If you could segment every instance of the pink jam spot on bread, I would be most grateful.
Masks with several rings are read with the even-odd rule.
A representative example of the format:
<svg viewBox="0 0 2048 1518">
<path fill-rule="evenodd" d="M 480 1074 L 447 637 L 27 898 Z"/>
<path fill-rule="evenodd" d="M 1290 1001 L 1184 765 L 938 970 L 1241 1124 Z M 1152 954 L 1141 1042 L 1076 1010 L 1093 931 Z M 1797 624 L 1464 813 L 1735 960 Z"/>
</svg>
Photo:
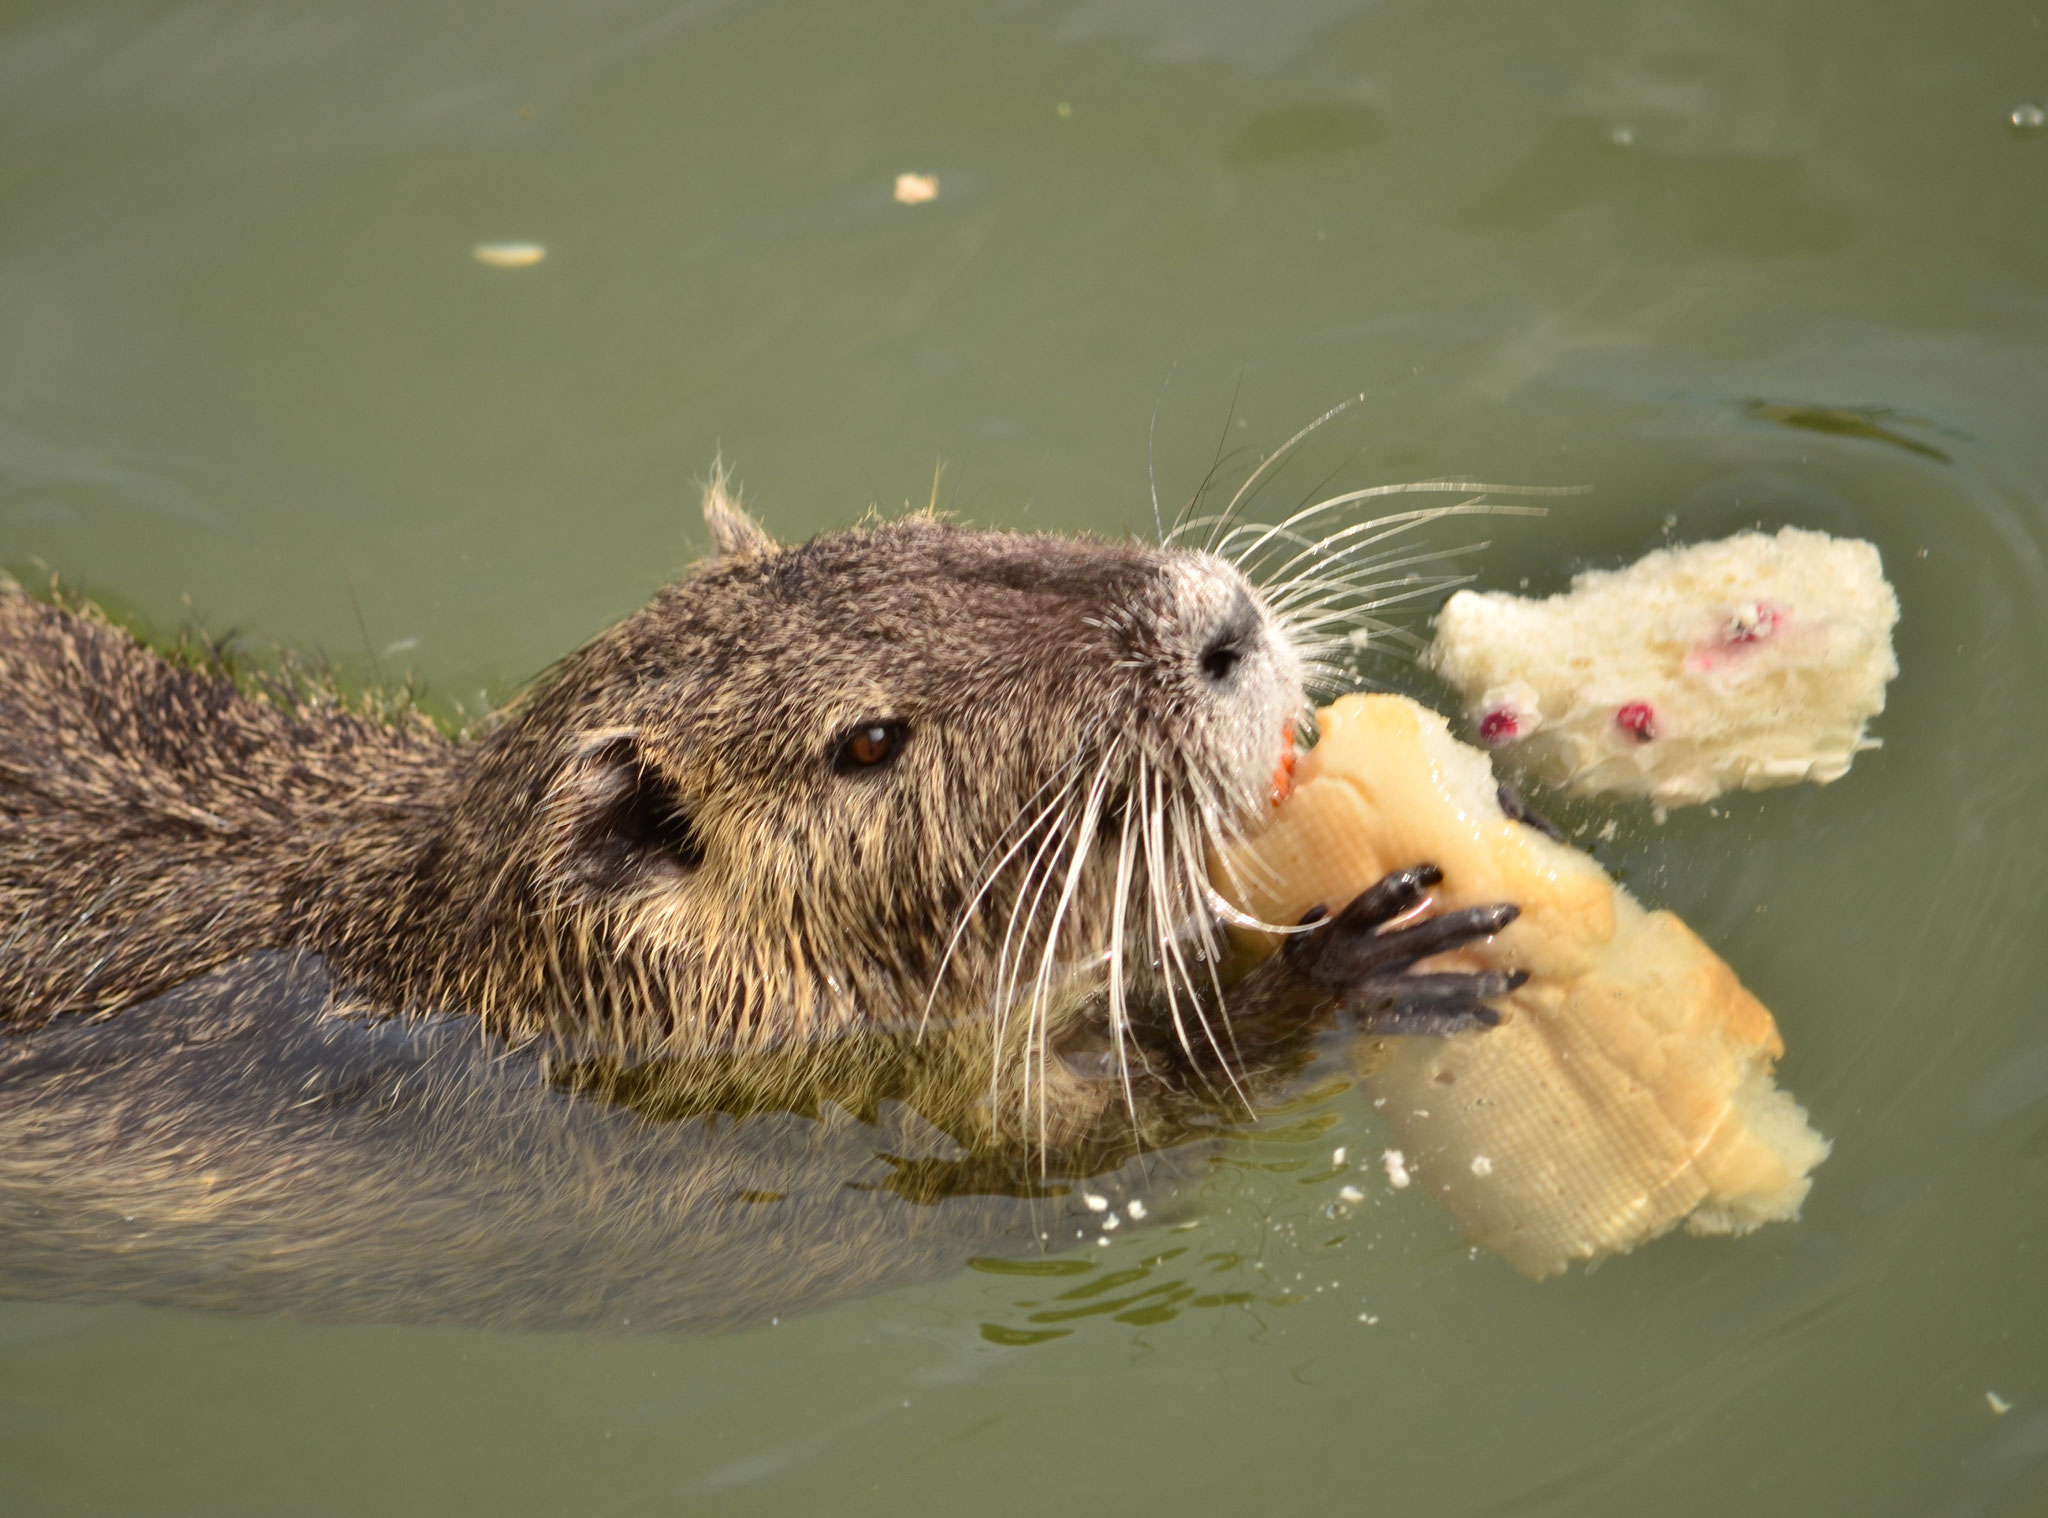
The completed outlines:
<svg viewBox="0 0 2048 1518">
<path fill-rule="evenodd" d="M 1650 742 L 1656 735 L 1653 709 L 1648 703 L 1636 702 L 1624 705 L 1615 712 L 1616 725 L 1640 742 Z"/>
<path fill-rule="evenodd" d="M 1482 741 L 1489 744 L 1503 743 L 1516 737 L 1519 729 L 1519 722 L 1511 709 L 1497 708 L 1486 713 L 1479 723 L 1478 733 Z"/>
<path fill-rule="evenodd" d="M 1731 617 L 1723 633 L 1723 641 L 1730 645 L 1751 644 L 1767 640 L 1773 635 L 1783 614 L 1780 609 L 1767 602 L 1759 602 L 1738 609 Z"/>
<path fill-rule="evenodd" d="M 1763 600 L 1738 606 L 1730 612 L 1713 635 L 1694 646 L 1689 661 L 1702 671 L 1711 671 L 1726 662 L 1745 659 L 1760 645 L 1765 644 L 1788 630 L 1792 620 L 1791 610 Z"/>
</svg>

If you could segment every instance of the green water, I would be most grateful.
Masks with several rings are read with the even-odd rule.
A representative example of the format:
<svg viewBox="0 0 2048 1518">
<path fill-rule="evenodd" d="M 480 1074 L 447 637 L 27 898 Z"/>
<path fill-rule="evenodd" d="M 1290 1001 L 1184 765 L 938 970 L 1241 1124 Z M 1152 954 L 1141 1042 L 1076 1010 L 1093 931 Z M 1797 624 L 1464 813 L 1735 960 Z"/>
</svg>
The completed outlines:
<svg viewBox="0 0 2048 1518">
<path fill-rule="evenodd" d="M 1884 745 L 1838 786 L 1761 795 L 1654 825 L 1617 807 L 1631 883 L 1691 919 L 1781 1017 L 1785 1079 L 1836 1143 L 1801 1221 L 1736 1242 L 1677 1239 L 1540 1286 L 1470 1252 L 1415 1190 L 1336 1216 L 1331 1148 L 1378 1153 L 1370 1107 L 1338 1092 L 1213 1167 L 1190 1231 L 1140 1230 L 1048 1277 L 976 1271 L 731 1336 L 519 1336 L 0 1303 L 0 1508 L 10 1513 L 1357 1512 L 1380 1514 L 2034 1514 L 2048 1510 L 2048 1060 L 2043 677 L 2048 665 L 2048 133 L 2010 118 L 2048 93 L 2048 7 L 2016 4 L 1050 0 L 989 4 L 15 4 L 0 17 L 0 561 L 47 564 L 154 627 L 183 619 L 331 653 L 354 678 L 417 674 L 444 709 L 476 709 L 633 604 L 696 552 L 695 486 L 721 448 L 771 526 L 791 536 L 930 497 L 983 524 L 1149 528 L 1148 427 L 1169 508 L 1196 487 L 1219 447 L 1269 448 L 1336 399 L 1370 391 L 1295 483 L 1445 475 L 1593 487 L 1540 522 L 1501 523 L 1479 568 L 1488 584 L 1540 588 L 1663 541 L 1789 521 L 1876 540 L 1905 607 Z M 542 243 L 537 266 L 488 268 L 477 243 Z M 897 173 L 937 174 L 932 204 L 893 204 Z"/>
</svg>

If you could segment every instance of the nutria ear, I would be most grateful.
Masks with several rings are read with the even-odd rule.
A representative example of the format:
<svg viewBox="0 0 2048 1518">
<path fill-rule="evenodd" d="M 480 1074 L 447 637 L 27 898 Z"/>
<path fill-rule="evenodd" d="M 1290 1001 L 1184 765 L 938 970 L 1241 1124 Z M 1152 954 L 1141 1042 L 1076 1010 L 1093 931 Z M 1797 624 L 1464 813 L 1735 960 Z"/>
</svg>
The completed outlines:
<svg viewBox="0 0 2048 1518">
<path fill-rule="evenodd" d="M 582 734 L 542 801 L 542 831 L 547 843 L 541 867 L 544 885 L 559 896 L 592 900 L 682 874 L 702 863 L 702 848 L 682 799 L 642 751 L 639 733 L 630 729 L 608 729 Z"/>
<path fill-rule="evenodd" d="M 715 467 L 704 496 L 704 515 L 711 532 L 717 556 L 726 559 L 746 559 L 772 553 L 777 546 L 771 536 L 742 509 L 737 500 L 728 490 L 728 477 L 722 463 Z"/>
</svg>

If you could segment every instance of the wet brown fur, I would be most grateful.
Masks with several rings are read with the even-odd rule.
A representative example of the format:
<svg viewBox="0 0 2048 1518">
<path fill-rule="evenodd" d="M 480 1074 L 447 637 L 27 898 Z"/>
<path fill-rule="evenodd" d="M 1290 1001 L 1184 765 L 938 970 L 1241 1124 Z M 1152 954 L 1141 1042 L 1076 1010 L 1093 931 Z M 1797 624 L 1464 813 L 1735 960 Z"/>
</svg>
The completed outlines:
<svg viewBox="0 0 2048 1518">
<path fill-rule="evenodd" d="M 654 1064 L 679 1082 L 676 1105 L 767 1106 L 908 1097 L 968 1141 L 1066 1142 L 1097 1131 L 1115 1106 L 1135 1121 L 1151 1064 L 1105 1021 L 1098 967 L 1116 892 L 1113 823 L 1079 869 L 1054 972 L 1027 1006 L 1066 863 L 1022 829 L 1067 784 L 1071 828 L 1093 782 L 1103 815 L 1141 804 L 1136 775 L 1207 821 L 1206 843 L 1259 805 L 1259 780 L 1301 695 L 1290 654 L 1236 574 L 1201 556 L 1100 540 L 972 532 L 919 516 L 778 548 L 716 484 L 706 498 L 718 556 L 562 662 L 474 742 L 452 742 L 421 719 L 377 720 L 315 690 L 251 696 L 208 661 L 163 659 L 91 611 L 0 593 L 0 1018 L 20 1031 L 63 1016 L 103 1016 L 261 950 L 315 952 L 356 1004 L 399 1014 L 464 1013 L 514 1045 L 542 1039 L 556 1068 L 589 1072 Z M 901 756 L 874 774 L 835 772 L 833 747 L 848 728 L 877 717 L 908 725 Z M 1247 694 L 1221 702 L 1198 670 L 1202 653 L 1228 625 L 1251 629 Z M 1065 1053 L 1101 1054 L 1115 1043 L 1120 1081 L 1075 1078 Z M 990 863 L 1023 839 L 1005 871 Z"/>
<path fill-rule="evenodd" d="M 0 590 L 0 1292 L 348 1316 L 538 1325 L 742 1322 L 1059 1239 L 1090 1220 L 1065 1176 L 1114 1194 L 1132 1155 L 1177 1137 L 1205 1094 L 1288 1064 L 1288 1038 L 1190 1001 L 1214 962 L 1182 965 L 1180 1000 L 1164 997 L 1162 930 L 1180 934 L 1204 851 L 1261 807 L 1282 723 L 1303 700 L 1292 650 L 1236 572 L 1205 556 L 1095 540 L 973 532 L 917 517 L 777 547 L 719 484 L 706 497 L 717 555 L 558 665 L 473 739 L 457 742 L 405 708 L 350 705 L 319 679 L 238 683 L 204 643 L 155 654 L 89 607 Z M 905 725 L 900 753 L 871 772 L 834 765 L 844 733 L 876 718 Z M 1201 662 L 1222 638 L 1237 640 L 1240 676 L 1206 683 Z M 1141 1161 L 1155 1214 L 1168 1205 L 1172 1162 Z M 1119 850 L 1149 807 L 1161 851 Z M 1123 898 L 1122 996 L 1108 990 Z"/>
</svg>

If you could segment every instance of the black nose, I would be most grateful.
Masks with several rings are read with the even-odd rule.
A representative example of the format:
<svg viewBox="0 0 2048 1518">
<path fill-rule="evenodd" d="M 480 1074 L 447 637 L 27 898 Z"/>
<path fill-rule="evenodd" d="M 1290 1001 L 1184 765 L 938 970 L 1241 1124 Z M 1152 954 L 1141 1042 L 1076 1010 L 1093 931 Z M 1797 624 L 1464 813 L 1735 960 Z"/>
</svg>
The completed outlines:
<svg viewBox="0 0 2048 1518">
<path fill-rule="evenodd" d="M 1222 684 L 1229 680 L 1244 655 L 1244 648 L 1234 639 L 1218 639 L 1210 644 L 1201 655 L 1200 664 L 1204 675 L 1213 683 Z"/>
<path fill-rule="evenodd" d="M 1218 686 L 1228 683 L 1245 657 L 1255 648 L 1261 635 L 1261 623 L 1256 609 L 1247 598 L 1241 595 L 1204 646 L 1198 660 L 1200 669 L 1207 680 Z"/>
</svg>

